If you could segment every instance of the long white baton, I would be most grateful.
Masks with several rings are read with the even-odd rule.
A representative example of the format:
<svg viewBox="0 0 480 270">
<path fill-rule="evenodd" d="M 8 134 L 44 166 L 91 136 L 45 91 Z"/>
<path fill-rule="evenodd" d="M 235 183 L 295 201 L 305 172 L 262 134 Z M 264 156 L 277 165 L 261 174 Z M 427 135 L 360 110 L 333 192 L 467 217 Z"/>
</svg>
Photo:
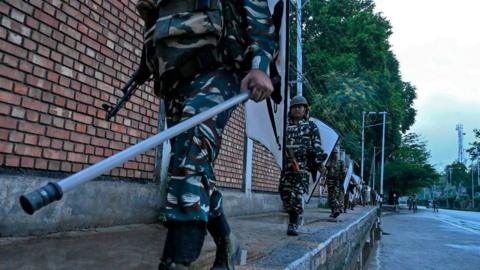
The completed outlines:
<svg viewBox="0 0 480 270">
<path fill-rule="evenodd" d="M 229 99 L 222 103 L 217 105 L 174 126 L 118 153 L 72 175 L 58 182 L 51 182 L 40 188 L 20 197 L 20 202 L 23 209 L 26 213 L 31 214 L 54 201 L 61 199 L 64 193 L 83 183 L 87 182 L 107 172 L 116 167 L 121 165 L 134 157 L 151 149 L 163 142 L 176 136 L 224 111 L 246 100 L 250 97 L 250 91 L 245 91 L 238 95 Z"/>
</svg>

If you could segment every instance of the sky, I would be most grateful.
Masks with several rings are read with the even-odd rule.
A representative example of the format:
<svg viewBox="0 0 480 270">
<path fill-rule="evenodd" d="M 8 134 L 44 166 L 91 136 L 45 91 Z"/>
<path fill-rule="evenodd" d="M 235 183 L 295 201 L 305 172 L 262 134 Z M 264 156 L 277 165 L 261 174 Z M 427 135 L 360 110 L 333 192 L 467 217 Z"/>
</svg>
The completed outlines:
<svg viewBox="0 0 480 270">
<path fill-rule="evenodd" d="M 376 10 L 389 20 L 392 26 L 393 33 L 390 39 L 393 51 L 399 61 L 402 80 L 410 82 L 417 87 L 417 97 L 414 106 L 417 111 L 416 121 L 410 131 L 421 135 L 427 142 L 427 146 L 431 154 L 431 162 L 439 171 L 443 170 L 444 166 L 456 160 L 458 156 L 458 137 L 456 129 L 456 125 L 460 123 L 464 125 L 464 149 L 468 148 L 470 143 L 474 141 L 473 128 L 480 128 L 480 0 L 375 0 Z"/>
</svg>

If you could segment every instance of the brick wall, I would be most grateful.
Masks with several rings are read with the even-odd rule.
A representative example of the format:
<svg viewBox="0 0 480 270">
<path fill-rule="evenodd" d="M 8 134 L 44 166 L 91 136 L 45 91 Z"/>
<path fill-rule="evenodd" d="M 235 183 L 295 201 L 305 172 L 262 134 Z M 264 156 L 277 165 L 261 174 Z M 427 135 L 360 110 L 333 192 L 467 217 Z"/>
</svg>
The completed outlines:
<svg viewBox="0 0 480 270">
<path fill-rule="evenodd" d="M 156 131 L 155 126 L 159 100 L 151 95 L 150 89 L 138 91 L 127 105 L 112 122 L 104 121 L 105 113 L 101 108 L 102 103 L 114 103 L 121 94 L 118 90 L 128 78 L 139 59 L 141 44 L 141 23 L 134 10 L 133 1 L 77 1 L 9 0 L 0 2 L 1 24 L 0 28 L 1 54 L 0 78 L 1 82 L 0 97 L 1 155 L 0 164 L 6 166 L 72 172 L 77 171 L 147 137 Z M 110 175 L 143 178 L 151 178 L 153 166 L 153 150 L 126 163 L 122 168 L 113 170 Z"/>
<path fill-rule="evenodd" d="M 253 152 L 253 164 L 252 189 L 253 191 L 272 192 L 277 192 L 280 176 L 280 170 L 274 159 L 273 155 L 262 145 L 258 143 L 254 143 Z"/>
<path fill-rule="evenodd" d="M 103 103 L 114 104 L 122 94 L 119 90 L 133 72 L 140 60 L 142 40 L 142 23 L 134 9 L 134 0 L 111 1 L 91 0 L 1 0 L 0 8 L 0 166 L 65 172 L 69 173 L 78 171 L 154 134 L 156 129 L 159 101 L 152 93 L 150 85 L 141 87 L 112 122 L 105 121 L 105 113 L 101 107 Z M 243 107 L 235 111 L 225 131 L 222 148 L 215 165 L 220 186 L 239 189 L 243 187 L 244 130 Z M 272 167 L 273 158 L 256 146 L 253 189 L 264 191 L 275 191 L 277 178 Z M 154 161 L 153 150 L 114 170 L 108 175 L 136 178 L 151 179 Z"/>
</svg>

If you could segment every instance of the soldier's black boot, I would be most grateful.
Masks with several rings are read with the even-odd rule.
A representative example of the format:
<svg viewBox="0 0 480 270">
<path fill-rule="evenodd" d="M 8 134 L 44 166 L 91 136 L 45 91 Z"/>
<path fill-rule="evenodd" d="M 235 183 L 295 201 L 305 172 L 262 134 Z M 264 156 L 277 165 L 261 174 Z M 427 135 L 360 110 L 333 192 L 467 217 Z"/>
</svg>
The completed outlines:
<svg viewBox="0 0 480 270">
<path fill-rule="evenodd" d="M 220 216 L 209 219 L 207 227 L 209 231 L 213 238 L 216 245 L 216 251 L 215 260 L 213 265 L 210 270 L 235 270 L 235 262 L 239 254 L 240 248 L 237 239 L 231 231 L 225 216 L 223 213 Z"/>
<path fill-rule="evenodd" d="M 206 233 L 206 227 L 204 222 L 171 222 L 167 224 L 168 230 L 162 258 L 158 268 L 160 270 L 188 270 L 189 265 L 199 257 Z"/>
<path fill-rule="evenodd" d="M 294 236 L 298 236 L 298 227 L 299 217 L 298 213 L 292 212 L 290 212 L 289 215 L 289 222 L 287 230 L 287 235 Z"/>
</svg>

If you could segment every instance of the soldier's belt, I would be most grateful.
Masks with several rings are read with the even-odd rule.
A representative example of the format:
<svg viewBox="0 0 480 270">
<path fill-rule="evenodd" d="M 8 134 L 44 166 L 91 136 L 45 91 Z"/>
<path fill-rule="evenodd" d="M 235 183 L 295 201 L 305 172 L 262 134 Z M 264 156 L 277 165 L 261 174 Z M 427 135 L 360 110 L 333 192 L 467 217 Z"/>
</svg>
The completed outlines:
<svg viewBox="0 0 480 270">
<path fill-rule="evenodd" d="M 187 12 L 197 11 L 201 10 L 216 9 L 218 8 L 218 0 L 157 0 L 157 4 L 159 12 L 160 17 L 171 15 L 176 13 Z"/>
</svg>

